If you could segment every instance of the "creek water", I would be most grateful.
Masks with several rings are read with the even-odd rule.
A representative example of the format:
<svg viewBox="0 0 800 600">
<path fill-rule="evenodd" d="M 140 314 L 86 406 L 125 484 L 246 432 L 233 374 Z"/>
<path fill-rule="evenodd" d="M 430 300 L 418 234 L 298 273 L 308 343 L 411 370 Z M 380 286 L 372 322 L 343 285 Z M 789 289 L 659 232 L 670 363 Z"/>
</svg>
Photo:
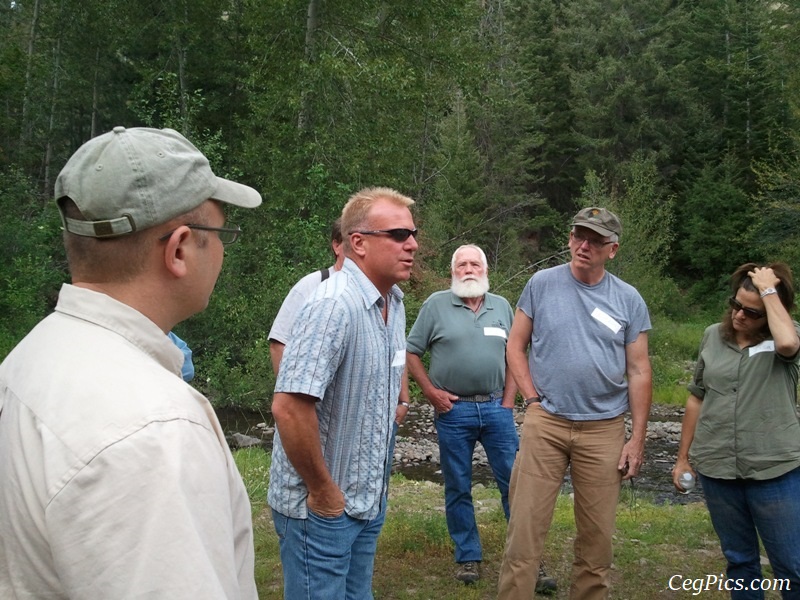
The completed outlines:
<svg viewBox="0 0 800 600">
<path fill-rule="evenodd" d="M 703 497 L 700 485 L 688 494 L 679 494 L 672 484 L 671 470 L 674 464 L 679 438 L 679 426 L 682 415 L 682 408 L 654 405 L 649 422 L 645 461 L 638 477 L 631 482 L 624 482 L 623 487 L 645 496 L 658 504 L 668 503 L 679 504 L 702 501 Z M 433 460 L 397 460 L 398 452 L 403 453 L 402 448 L 415 447 L 435 447 L 436 437 L 425 406 L 414 405 L 398 432 L 398 449 L 395 454 L 394 471 L 402 473 L 406 478 L 444 483 L 437 457 Z M 218 409 L 217 414 L 227 437 L 237 433 L 261 439 L 265 448 L 271 448 L 272 415 L 267 411 L 261 412 L 238 409 Z M 473 467 L 473 482 L 488 485 L 493 484 L 493 477 L 489 466 L 479 460 Z M 563 493 L 571 492 L 571 482 L 568 473 L 562 488 Z"/>
<path fill-rule="evenodd" d="M 658 504 L 682 504 L 704 501 L 700 484 L 689 494 L 680 494 L 672 484 L 672 473 L 680 437 L 680 423 L 684 411 L 680 407 L 653 405 L 648 424 L 648 437 L 645 450 L 645 461 L 639 475 L 631 481 L 623 482 L 623 488 L 646 497 Z M 418 448 L 428 442 L 435 444 L 436 436 L 431 418 L 426 406 L 414 405 L 398 433 L 398 447 L 402 447 L 409 437 Z M 395 470 L 402 472 L 406 478 L 444 483 L 437 460 L 428 461 L 422 460 L 408 462 L 404 460 L 399 464 L 395 460 Z M 475 483 L 491 484 L 494 480 L 491 471 L 485 460 L 473 461 L 473 479 Z M 569 471 L 562 486 L 562 493 L 572 492 Z M 520 413 L 517 419 L 519 423 L 523 417 Z"/>
</svg>

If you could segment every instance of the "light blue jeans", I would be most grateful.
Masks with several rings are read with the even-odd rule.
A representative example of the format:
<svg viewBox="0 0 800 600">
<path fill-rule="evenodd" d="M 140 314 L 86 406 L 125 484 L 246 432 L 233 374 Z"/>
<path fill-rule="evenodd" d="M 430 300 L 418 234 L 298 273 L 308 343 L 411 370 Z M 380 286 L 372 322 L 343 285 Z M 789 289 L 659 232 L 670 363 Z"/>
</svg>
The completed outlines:
<svg viewBox="0 0 800 600">
<path fill-rule="evenodd" d="M 377 540 L 385 519 L 385 501 L 381 513 L 372 520 L 355 519 L 345 513 L 335 518 L 320 517 L 309 512 L 307 519 L 295 519 L 287 517 L 273 510 L 272 515 L 279 541 L 284 583 L 284 600 L 372 600 L 372 579 Z"/>
<path fill-rule="evenodd" d="M 751 588 L 754 580 L 762 580 L 759 547 L 759 535 L 763 543 L 776 579 L 790 579 L 790 590 L 784 589 L 781 593 L 783 599 L 800 599 L 800 467 L 779 477 L 764 481 L 746 480 L 722 480 L 699 475 L 712 523 L 721 543 L 721 547 L 727 561 L 727 578 L 731 587 Z M 760 589 L 731 589 L 731 598 L 735 600 L 762 600 L 765 593 Z"/>
<path fill-rule="evenodd" d="M 484 448 L 496 482 L 500 491 L 503 509 L 507 520 L 509 516 L 508 492 L 511 473 L 519 443 L 514 422 L 513 409 L 501 407 L 502 391 L 493 394 L 490 401 L 480 403 L 456 401 L 449 412 L 435 415 L 435 424 L 438 436 L 441 466 L 445 484 L 445 497 L 446 519 L 449 533 L 455 545 L 455 562 L 482 561 L 482 550 L 474 512 L 472 493 L 472 459 L 476 442 L 480 441 Z"/>
</svg>

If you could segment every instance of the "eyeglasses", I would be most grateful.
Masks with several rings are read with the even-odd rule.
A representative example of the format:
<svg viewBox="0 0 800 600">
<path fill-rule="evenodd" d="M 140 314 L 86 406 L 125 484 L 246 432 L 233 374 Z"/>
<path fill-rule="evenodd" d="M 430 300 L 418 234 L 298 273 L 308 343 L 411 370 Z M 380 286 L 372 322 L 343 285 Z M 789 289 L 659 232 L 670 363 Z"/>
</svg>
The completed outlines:
<svg viewBox="0 0 800 600">
<path fill-rule="evenodd" d="M 217 232 L 220 241 L 225 245 L 232 244 L 237 241 L 239 236 L 242 232 L 241 228 L 237 226 L 229 228 L 214 227 L 196 224 L 186 224 L 185 226 L 192 229 Z M 159 238 L 159 241 L 165 241 L 174 233 L 175 229 Z"/>
<path fill-rule="evenodd" d="M 379 230 L 357 231 L 351 232 L 351 236 L 354 233 L 358 233 L 364 235 L 369 235 L 386 234 L 393 240 L 397 242 L 405 242 L 408 238 L 413 236 L 416 239 L 418 233 L 418 229 L 396 228 L 393 229 Z"/>
<path fill-rule="evenodd" d="M 729 299 L 729 304 L 735 313 L 739 311 L 742 311 L 746 317 L 755 320 L 760 319 L 766 316 L 766 313 L 755 309 L 743 306 L 733 295 Z"/>
<path fill-rule="evenodd" d="M 607 245 L 615 243 L 614 241 L 604 241 L 597 238 L 587 237 L 583 234 L 572 231 L 571 235 L 573 239 L 579 246 L 583 244 L 583 242 L 587 242 L 590 247 L 596 250 L 601 249 Z"/>
</svg>

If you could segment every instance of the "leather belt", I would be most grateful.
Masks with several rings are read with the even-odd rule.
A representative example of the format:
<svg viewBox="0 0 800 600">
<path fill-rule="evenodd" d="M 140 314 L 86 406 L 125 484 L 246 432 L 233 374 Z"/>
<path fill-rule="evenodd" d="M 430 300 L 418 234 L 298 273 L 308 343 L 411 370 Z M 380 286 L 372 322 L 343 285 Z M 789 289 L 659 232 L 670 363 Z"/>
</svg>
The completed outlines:
<svg viewBox="0 0 800 600">
<path fill-rule="evenodd" d="M 491 393 L 489 394 L 479 394 L 467 396 L 459 396 L 458 401 L 478 403 L 487 402 L 493 400 L 493 394 Z"/>
</svg>

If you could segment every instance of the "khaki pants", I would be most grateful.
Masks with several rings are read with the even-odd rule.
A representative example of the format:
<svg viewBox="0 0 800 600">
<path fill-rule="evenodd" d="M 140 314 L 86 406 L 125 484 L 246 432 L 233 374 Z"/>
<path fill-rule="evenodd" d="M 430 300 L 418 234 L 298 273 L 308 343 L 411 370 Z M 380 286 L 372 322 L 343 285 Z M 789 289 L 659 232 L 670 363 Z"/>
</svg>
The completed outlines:
<svg viewBox="0 0 800 600">
<path fill-rule="evenodd" d="M 546 536 L 551 524 L 555 504 L 567 467 L 570 466 L 574 495 L 574 511 L 577 531 L 569 599 L 576 600 L 605 599 L 609 597 L 612 556 L 612 541 L 621 477 L 617 467 L 625 439 L 624 416 L 598 421 L 571 421 L 550 415 L 537 404 L 529 408 L 524 421 L 519 451 L 513 470 L 510 485 L 510 518 L 504 555 L 498 585 L 498 600 L 532 600 Z"/>
</svg>

